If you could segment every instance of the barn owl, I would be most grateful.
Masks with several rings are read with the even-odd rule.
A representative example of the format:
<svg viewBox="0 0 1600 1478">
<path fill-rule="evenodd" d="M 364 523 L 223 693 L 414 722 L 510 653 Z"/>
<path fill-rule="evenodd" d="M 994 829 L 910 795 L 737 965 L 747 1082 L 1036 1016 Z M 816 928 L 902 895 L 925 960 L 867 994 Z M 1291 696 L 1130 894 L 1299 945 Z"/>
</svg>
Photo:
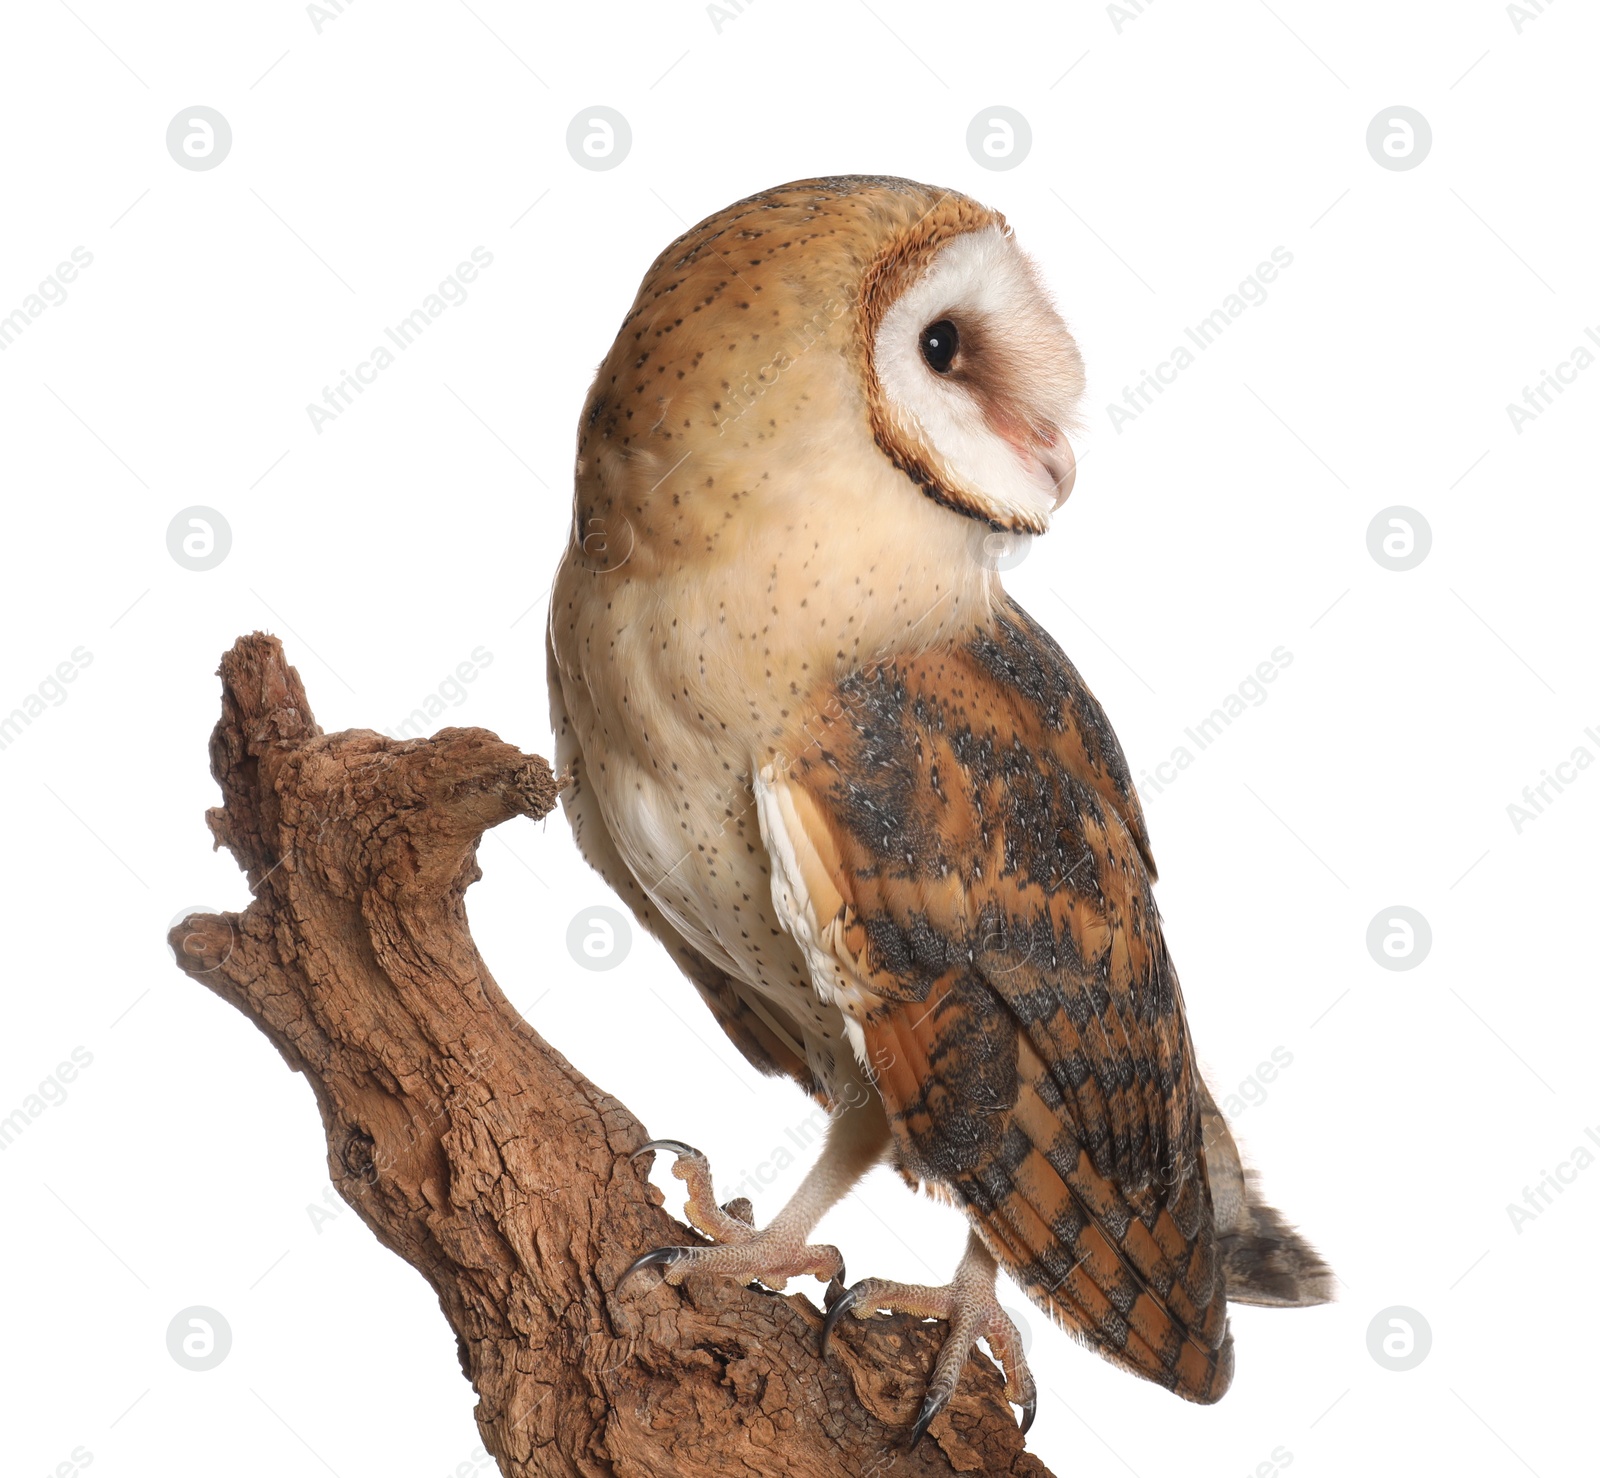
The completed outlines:
<svg viewBox="0 0 1600 1478">
<path fill-rule="evenodd" d="M 893 178 L 851 177 L 793 182 L 738 202 L 687 231 L 656 258 L 589 392 L 579 427 L 573 533 L 550 594 L 549 681 L 565 809 L 582 852 L 665 947 L 744 1055 L 763 1072 L 788 1075 L 830 1110 L 822 1154 L 790 1201 L 758 1230 L 742 1205 L 719 1206 L 707 1156 L 675 1140 L 644 1147 L 672 1152 L 702 1246 L 647 1250 L 625 1274 L 720 1275 L 779 1289 L 799 1274 L 828 1281 L 824 1344 L 841 1319 L 897 1310 L 950 1323 L 911 1436 L 919 1437 L 952 1393 L 975 1340 L 986 1339 L 1027 1428 L 1037 1402 L 1018 1332 L 995 1295 L 1000 1266 L 1060 1325 L 1118 1365 L 1199 1403 L 1219 1399 L 1234 1371 L 1227 1301 L 1299 1306 L 1327 1299 L 1332 1275 L 1255 1189 L 1199 1072 L 1152 891 L 1156 865 L 1126 761 L 1105 715 L 1060 647 L 1003 590 L 992 538 L 1041 535 L 1074 483 L 1070 439 L 1085 381 L 1079 351 L 1001 215 L 959 194 Z M 880 1161 L 966 1213 L 969 1241 L 949 1286 L 927 1288 L 873 1277 L 846 1287 L 840 1251 L 808 1240 L 823 1214 Z"/>
</svg>

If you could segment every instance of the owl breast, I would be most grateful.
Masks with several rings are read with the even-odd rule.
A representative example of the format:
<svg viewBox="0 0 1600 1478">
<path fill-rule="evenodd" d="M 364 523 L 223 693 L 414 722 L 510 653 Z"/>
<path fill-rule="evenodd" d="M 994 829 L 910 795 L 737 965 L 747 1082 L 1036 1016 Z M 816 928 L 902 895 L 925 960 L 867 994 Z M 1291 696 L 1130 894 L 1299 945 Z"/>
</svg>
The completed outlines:
<svg viewBox="0 0 1600 1478">
<path fill-rule="evenodd" d="M 784 769 L 822 744 L 827 727 L 818 708 L 843 677 L 959 637 L 988 616 L 993 592 L 981 526 L 938 508 L 881 458 L 878 467 L 821 450 L 802 465 L 773 466 L 748 489 L 730 489 L 722 506 L 703 486 L 673 503 L 629 510 L 624 564 L 598 570 L 579 542 L 570 547 L 552 588 L 550 626 L 559 764 L 579 756 L 582 778 L 573 819 L 587 857 L 625 897 L 633 883 L 683 942 L 734 980 L 744 997 L 828 1085 L 855 1071 L 844 1022 L 827 981 L 818 983 L 773 898 L 773 862 L 763 841 L 755 781 L 765 766 Z M 716 531 L 685 569 L 688 515 Z M 818 483 L 835 478 L 864 492 L 848 498 L 818 498 Z M 736 508 L 737 517 L 723 520 L 718 506 Z"/>
<path fill-rule="evenodd" d="M 849 1066 L 842 1015 L 815 988 L 801 947 L 785 930 L 774 906 L 770 860 L 762 841 L 748 745 L 732 738 L 727 713 L 744 716 L 767 705 L 738 694 L 737 675 L 697 643 L 681 618 L 661 621 L 625 595 L 594 611 L 575 612 L 564 630 L 553 620 L 551 635 L 565 714 L 557 714 L 558 764 L 578 760 L 582 775 L 572 819 L 587 857 L 625 897 L 630 879 L 684 943 L 732 979 L 742 998 L 808 1063 L 815 1078 L 836 1093 Z M 602 646 L 628 677 L 621 685 L 606 678 L 591 687 L 577 654 Z M 628 878 L 610 875 L 619 863 Z"/>
</svg>

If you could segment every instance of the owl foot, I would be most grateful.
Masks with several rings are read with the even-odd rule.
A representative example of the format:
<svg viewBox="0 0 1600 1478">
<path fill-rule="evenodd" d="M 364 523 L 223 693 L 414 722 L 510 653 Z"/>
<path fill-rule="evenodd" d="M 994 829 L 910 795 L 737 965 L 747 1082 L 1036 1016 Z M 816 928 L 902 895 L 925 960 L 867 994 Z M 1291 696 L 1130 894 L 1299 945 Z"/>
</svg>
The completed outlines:
<svg viewBox="0 0 1600 1478">
<path fill-rule="evenodd" d="M 1019 1331 L 996 1300 L 996 1262 L 976 1236 L 970 1234 L 967 1249 L 949 1286 L 929 1287 L 869 1278 L 837 1293 L 830 1289 L 821 1347 L 825 1357 L 830 1334 L 846 1314 L 864 1320 L 878 1309 L 949 1321 L 950 1330 L 934 1366 L 923 1402 L 911 1431 L 908 1447 L 914 1447 L 953 1394 L 968 1355 L 978 1338 L 985 1339 L 1004 1373 L 1006 1400 L 1022 1407 L 1021 1432 L 1026 1434 L 1038 1409 L 1036 1385 L 1025 1360 Z"/>
<path fill-rule="evenodd" d="M 808 1275 L 830 1282 L 830 1288 L 842 1292 L 844 1262 L 836 1247 L 809 1244 L 798 1230 L 785 1226 L 782 1215 L 767 1229 L 755 1229 L 750 1201 L 740 1198 L 720 1206 L 716 1201 L 709 1164 L 702 1152 L 678 1141 L 656 1140 L 642 1147 L 635 1155 L 666 1149 L 676 1154 L 671 1173 L 686 1183 L 689 1192 L 684 1211 L 691 1224 L 718 1245 L 710 1247 L 661 1247 L 640 1256 L 622 1273 L 618 1287 L 647 1266 L 659 1268 L 664 1281 L 676 1287 L 689 1273 L 704 1273 L 756 1282 L 775 1291 L 783 1291 L 790 1276 Z"/>
</svg>

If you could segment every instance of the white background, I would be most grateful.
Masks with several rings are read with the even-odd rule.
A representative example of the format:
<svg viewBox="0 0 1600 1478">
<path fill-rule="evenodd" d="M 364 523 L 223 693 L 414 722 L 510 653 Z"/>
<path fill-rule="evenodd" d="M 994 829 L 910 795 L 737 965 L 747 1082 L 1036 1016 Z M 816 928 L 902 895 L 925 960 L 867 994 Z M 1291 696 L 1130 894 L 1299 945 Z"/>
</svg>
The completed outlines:
<svg viewBox="0 0 1600 1478">
<path fill-rule="evenodd" d="M 445 1475 L 474 1460 L 473 1400 L 432 1294 L 345 1209 L 323 1222 L 324 1142 L 311 1095 L 249 1023 L 172 967 L 162 936 L 185 906 L 244 907 L 245 883 L 203 827 L 218 654 L 243 631 L 279 633 L 325 727 L 394 727 L 479 646 L 493 659 L 446 717 L 547 752 L 543 599 L 566 532 L 574 426 L 587 383 L 652 256 L 687 224 L 758 188 L 817 173 L 891 172 L 964 190 L 1006 211 L 1084 346 L 1093 399 L 1077 494 L 1008 584 L 1060 639 L 1111 714 L 1137 775 L 1161 760 L 1277 646 L 1293 654 L 1266 697 L 1146 806 L 1163 877 L 1158 892 L 1200 1050 L 1221 1096 L 1279 1047 L 1293 1058 L 1236 1123 L 1271 1192 L 1341 1275 L 1342 1302 L 1325 1310 L 1235 1312 L 1238 1379 L 1220 1406 L 1199 1410 L 1104 1365 L 1028 1313 L 1042 1405 L 1031 1446 L 1060 1474 L 1567 1473 L 1589 1461 L 1599 1169 L 1573 1160 L 1600 1115 L 1591 921 L 1600 769 L 1585 770 L 1518 832 L 1506 808 L 1600 727 L 1592 635 L 1597 365 L 1519 433 L 1505 409 L 1600 325 L 1594 195 L 1596 17 L 1574 3 L 1517 24 L 1500 4 L 1160 3 L 1116 22 L 1104 7 L 762 1 L 717 23 L 693 2 L 530 9 L 501 0 L 353 4 L 318 28 L 301 6 L 22 1 L 6 9 L 0 316 L 81 245 L 94 263 L 0 354 L 5 512 L 0 714 L 83 646 L 93 661 L 0 755 L 8 1012 L 0 1046 L 0 1111 L 28 1117 L 4 1151 L 2 1470 L 31 1476 L 89 1454 L 96 1474 Z M 477 941 L 536 1029 L 661 1133 L 704 1146 L 726 1186 L 770 1160 L 808 1110 L 793 1088 L 757 1079 L 648 940 L 608 974 L 581 970 L 560 945 L 572 917 L 609 898 L 556 817 L 492 834 L 469 902 Z M 853 1272 L 942 1282 L 960 1250 L 961 1226 L 881 1172 L 824 1224 Z M 305 409 L 480 244 L 494 264 L 349 410 L 317 433 Z M 1149 410 L 1117 432 L 1105 409 L 1280 245 L 1294 264 Z M 568 120 L 597 103 L 629 118 L 633 151 L 614 171 L 585 171 L 566 152 Z M 232 153 L 212 171 L 180 169 L 164 147 L 169 119 L 198 103 L 229 119 Z M 1416 170 L 1381 169 L 1365 147 L 1369 120 L 1399 103 L 1429 119 L 1433 150 Z M 167 1323 L 190 1304 L 221 1311 L 234 1343 L 220 1367 L 195 1374 L 167 1354 Z M 200 574 L 168 555 L 167 523 L 195 503 L 222 511 L 233 531 L 228 559 Z M 968 121 L 997 104 L 1030 120 L 1032 152 L 1010 171 L 982 169 L 965 148 Z M 1415 970 L 1383 970 L 1365 947 L 1369 921 L 1395 904 L 1422 912 L 1434 942 Z M 1433 531 L 1428 558 L 1397 574 L 1368 554 L 1367 525 L 1391 504 L 1418 509 Z M 1403 1374 L 1368 1353 L 1368 1324 L 1395 1304 L 1424 1316 L 1432 1350 Z M 93 1057 L 59 1102 L 28 1118 L 29 1097 L 78 1046 Z M 1519 1229 L 1506 1208 L 1563 1163 L 1572 1182 Z M 764 1219 L 803 1173 L 800 1161 L 755 1198 Z"/>
</svg>

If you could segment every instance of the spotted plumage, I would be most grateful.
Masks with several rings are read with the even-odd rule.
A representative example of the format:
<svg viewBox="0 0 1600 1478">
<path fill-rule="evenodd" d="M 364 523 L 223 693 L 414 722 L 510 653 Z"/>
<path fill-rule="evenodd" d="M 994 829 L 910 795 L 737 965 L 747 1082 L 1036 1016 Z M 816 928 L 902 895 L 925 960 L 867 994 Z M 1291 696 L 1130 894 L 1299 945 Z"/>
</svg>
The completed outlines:
<svg viewBox="0 0 1600 1478">
<path fill-rule="evenodd" d="M 962 196 L 895 179 L 800 181 L 736 203 L 671 243 L 650 270 L 590 393 L 580 424 L 572 540 L 551 593 L 550 683 L 567 810 L 582 850 L 669 951 L 746 1057 L 835 1107 L 824 1155 L 793 1200 L 761 1231 L 717 1209 L 704 1156 L 676 1145 L 692 1219 L 720 1245 L 648 1256 L 671 1282 L 694 1270 L 768 1281 L 836 1270 L 837 1250 L 806 1243 L 818 1218 L 880 1157 L 966 1211 L 973 1238 L 950 1290 L 866 1280 L 836 1302 L 829 1322 L 878 1307 L 915 1309 L 953 1322 L 918 1432 L 953 1386 L 968 1343 L 982 1335 L 1006 1364 L 1011 1396 L 1031 1409 L 1032 1379 L 991 1287 L 997 1262 L 1066 1327 L 1112 1360 L 1193 1400 L 1216 1400 L 1233 1371 L 1227 1301 L 1312 1302 L 1326 1295 L 1326 1269 L 1256 1194 L 1198 1073 L 1151 889 L 1155 873 L 1147 832 L 1116 736 L 1082 679 L 1050 637 L 1004 594 L 987 539 L 1041 533 L 1073 483 L 1070 437 L 1084 377 L 1077 349 L 999 215 Z"/>
</svg>

